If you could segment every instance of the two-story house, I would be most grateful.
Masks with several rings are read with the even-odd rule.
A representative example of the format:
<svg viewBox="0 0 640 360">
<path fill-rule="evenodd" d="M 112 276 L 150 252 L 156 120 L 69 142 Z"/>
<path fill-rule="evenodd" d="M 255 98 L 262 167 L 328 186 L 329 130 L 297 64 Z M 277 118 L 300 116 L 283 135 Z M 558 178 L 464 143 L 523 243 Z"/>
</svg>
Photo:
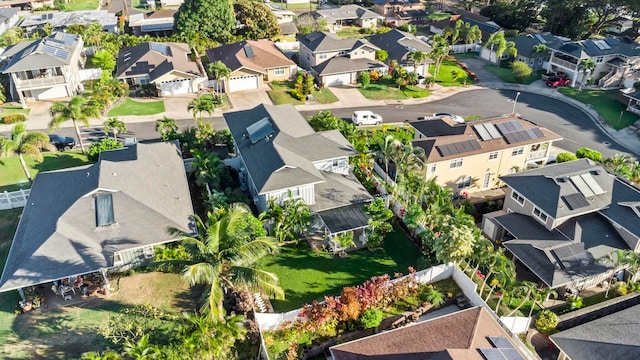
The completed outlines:
<svg viewBox="0 0 640 360">
<path fill-rule="evenodd" d="M 526 34 L 515 37 L 508 37 L 504 39 L 513 42 L 517 51 L 517 55 L 514 61 L 520 61 L 525 63 L 535 71 L 547 68 L 550 55 L 550 48 L 552 44 L 557 46 L 569 40 L 569 39 L 553 35 L 549 33 L 541 33 L 539 34 Z M 497 48 L 493 47 L 482 47 L 480 50 L 480 57 L 492 63 L 497 63 L 508 58 L 508 55 L 502 54 L 500 58 L 496 54 Z"/>
<path fill-rule="evenodd" d="M 413 51 L 420 51 L 426 54 L 431 52 L 431 46 L 424 41 L 409 33 L 397 29 L 393 29 L 385 33 L 378 34 L 367 37 L 367 40 L 374 45 L 387 51 L 389 61 L 396 60 L 398 64 L 410 72 L 415 72 L 421 76 L 427 76 L 428 72 L 428 65 L 433 60 L 426 58 L 421 64 L 416 64 L 409 59 L 409 54 Z"/>
<path fill-rule="evenodd" d="M 446 19 L 430 22 L 430 31 L 435 34 L 442 34 L 445 29 L 454 27 L 457 21 L 461 19 L 464 23 L 468 23 L 472 26 L 477 25 L 482 34 L 482 42 L 486 41 L 492 34 L 501 30 L 500 26 L 498 25 L 489 18 L 478 14 L 458 9 L 457 14 L 452 15 Z"/>
<path fill-rule="evenodd" d="M 338 130 L 333 130 L 316 133 L 301 114 L 291 105 L 259 105 L 252 109 L 223 113 L 224 118 L 233 136 L 237 158 L 236 166 L 240 172 L 241 183 L 248 188 L 259 211 L 266 211 L 270 199 L 280 203 L 290 198 L 301 198 L 311 209 L 329 237 L 352 230 L 355 238 L 363 244 L 366 238 L 364 230 L 368 225 L 368 217 L 363 211 L 363 206 L 372 200 L 371 196 L 352 174 L 348 158 L 357 154 L 351 145 Z"/>
<path fill-rule="evenodd" d="M 335 86 L 356 83 L 360 72 L 376 70 L 382 72 L 386 72 L 386 65 L 375 60 L 375 51 L 381 49 L 364 39 L 340 38 L 333 34 L 326 32 L 317 31 L 306 35 L 298 35 L 297 39 L 300 44 L 299 60 L 302 67 L 310 70 L 324 86 Z"/>
<path fill-rule="evenodd" d="M 1 72 L 10 76 L 10 92 L 12 97 L 19 100 L 23 107 L 27 108 L 27 101 L 34 101 L 75 96 L 81 89 L 79 71 L 82 67 L 83 61 L 81 53 L 83 48 L 83 41 L 80 36 L 61 32 L 56 32 L 49 36 L 37 40 L 23 41 L 10 47 L 0 55 L 4 62 Z"/>
<path fill-rule="evenodd" d="M 640 80 L 640 44 L 627 37 L 592 39 L 576 41 L 569 41 L 558 44 L 550 44 L 549 49 L 551 53 L 547 69 L 549 71 L 566 73 L 572 79 L 571 86 L 582 83 L 587 83 L 588 79 L 593 78 L 594 83 L 603 88 L 612 88 L 617 87 L 632 88 L 633 84 Z M 595 70 L 585 72 L 581 64 L 586 59 L 592 60 L 595 64 Z"/>
<path fill-rule="evenodd" d="M 45 25 L 48 24 L 53 27 L 54 31 L 64 31 L 69 25 L 76 25 L 87 26 L 93 23 L 97 23 L 101 25 L 103 30 L 115 34 L 118 32 L 118 18 L 115 13 L 111 13 L 106 10 L 88 10 L 86 11 L 56 12 L 37 12 L 25 17 L 20 24 L 20 27 L 24 29 L 27 34 L 32 34 L 37 31 L 42 31 Z"/>
<path fill-rule="evenodd" d="M 19 9 L 14 7 L 5 7 L 0 9 L 0 35 L 4 33 L 4 32 L 12 27 L 16 26 L 20 19 L 18 15 Z"/>
<path fill-rule="evenodd" d="M 575 161 L 557 164 L 500 177 L 507 187 L 503 210 L 487 214 L 483 218 L 482 229 L 488 238 L 501 241 L 505 248 L 515 257 L 517 265 L 524 267 L 548 287 L 561 290 L 580 290 L 603 283 L 607 284 L 616 270 L 613 263 L 605 261 L 607 256 L 618 250 L 640 251 L 640 189 L 614 174 L 608 173 L 602 166 L 587 159 L 580 159 Z"/>
<path fill-rule="evenodd" d="M 384 22 L 390 25 L 399 26 L 411 23 L 418 24 L 426 22 L 426 3 L 419 0 L 374 0 L 373 10 L 384 18 Z"/>
<path fill-rule="evenodd" d="M 560 136 L 527 120 L 514 116 L 501 117 L 462 123 L 458 123 L 447 117 L 430 120 L 421 120 L 409 122 L 415 130 L 413 146 L 423 148 L 426 156 L 426 179 L 436 179 L 438 184 L 452 189 L 456 192 L 474 192 L 500 187 L 499 177 L 532 166 L 544 165 L 554 141 L 562 139 Z"/>
<path fill-rule="evenodd" d="M 349 5 L 344 5 L 336 8 L 320 9 L 315 11 L 315 16 L 326 21 L 328 26 L 333 27 L 334 30 L 346 25 L 353 25 L 365 28 L 375 28 L 378 22 L 384 18 L 376 13 L 354 4 Z"/>
</svg>

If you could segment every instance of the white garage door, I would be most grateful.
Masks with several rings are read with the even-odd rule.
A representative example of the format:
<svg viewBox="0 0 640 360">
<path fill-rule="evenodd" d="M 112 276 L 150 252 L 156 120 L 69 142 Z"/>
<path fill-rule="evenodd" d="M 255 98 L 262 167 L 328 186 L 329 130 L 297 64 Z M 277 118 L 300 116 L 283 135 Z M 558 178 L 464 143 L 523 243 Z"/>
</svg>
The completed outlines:
<svg viewBox="0 0 640 360">
<path fill-rule="evenodd" d="M 254 75 L 245 76 L 235 77 L 229 78 L 229 92 L 233 92 L 247 90 L 258 89 L 258 77 Z"/>
<path fill-rule="evenodd" d="M 46 89 L 39 89 L 30 91 L 34 100 L 43 100 L 61 98 L 71 96 L 68 94 L 65 86 L 57 86 Z"/>
<path fill-rule="evenodd" d="M 326 81 L 325 82 L 327 86 L 336 86 L 350 84 L 351 82 L 351 73 L 346 73 L 344 74 L 330 75 L 326 77 Z"/>
<path fill-rule="evenodd" d="M 192 84 L 192 80 L 188 79 L 183 79 L 181 80 L 177 80 L 164 82 L 160 83 L 161 96 L 168 96 L 176 94 L 183 94 L 187 93 L 194 92 Z"/>
</svg>

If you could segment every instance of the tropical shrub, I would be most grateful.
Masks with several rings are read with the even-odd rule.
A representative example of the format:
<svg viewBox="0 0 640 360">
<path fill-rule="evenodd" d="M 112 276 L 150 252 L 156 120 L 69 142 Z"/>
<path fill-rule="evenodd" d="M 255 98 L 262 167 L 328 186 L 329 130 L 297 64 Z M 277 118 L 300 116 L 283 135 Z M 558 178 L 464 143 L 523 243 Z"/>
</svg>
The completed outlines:
<svg viewBox="0 0 640 360">
<path fill-rule="evenodd" d="M 544 334 L 549 334 L 553 332 L 557 327 L 558 321 L 557 315 L 549 310 L 542 310 L 539 314 L 535 322 L 535 326 L 538 331 Z"/>
<path fill-rule="evenodd" d="M 27 118 L 25 114 L 19 113 L 13 113 L 15 114 L 10 114 L 5 116 L 1 121 L 5 124 L 13 124 L 19 122 L 23 122 L 27 120 Z"/>
<path fill-rule="evenodd" d="M 572 310 L 576 310 L 582 308 L 583 306 L 583 299 L 579 296 L 575 295 L 573 296 L 569 296 L 567 299 L 570 305 L 570 309 Z"/>
<path fill-rule="evenodd" d="M 433 307 L 437 308 L 444 304 L 445 300 L 444 299 L 444 294 L 440 291 L 436 289 L 431 285 L 429 285 L 421 289 L 418 296 L 421 301 L 430 303 Z"/>
<path fill-rule="evenodd" d="M 521 83 L 525 80 L 532 74 L 533 70 L 527 64 L 523 62 L 517 61 L 518 62 L 513 62 L 512 67 L 512 71 L 516 82 Z"/>
<path fill-rule="evenodd" d="M 574 154 L 567 152 L 560 152 L 556 157 L 556 159 L 557 163 L 561 163 L 571 161 L 577 160 L 577 158 Z"/>
<path fill-rule="evenodd" d="M 370 81 L 373 82 L 375 82 L 379 80 L 381 76 L 379 72 L 374 70 L 373 70 L 369 72 Z"/>
<path fill-rule="evenodd" d="M 626 295 L 627 294 L 629 290 L 626 283 L 624 281 L 620 281 L 615 283 L 615 291 L 618 296 Z"/>
<path fill-rule="evenodd" d="M 601 153 L 595 150 L 589 148 L 583 147 L 579 148 L 576 152 L 576 157 L 579 158 L 588 158 L 596 162 L 602 162 L 603 158 Z"/>
<path fill-rule="evenodd" d="M 361 84 L 363 88 L 365 88 L 369 85 L 371 80 L 370 75 L 371 74 L 367 71 L 363 71 L 359 73 L 358 78 L 359 83 Z"/>
<path fill-rule="evenodd" d="M 383 319 L 383 311 L 380 309 L 367 309 L 361 316 L 359 321 L 363 328 L 367 329 L 374 328 L 380 325 Z"/>
<path fill-rule="evenodd" d="M 119 149 L 124 147 L 122 143 L 115 139 L 111 138 L 106 138 L 92 144 L 87 151 L 87 155 L 89 160 L 93 161 L 97 161 L 100 153 L 104 151 L 111 150 Z"/>
</svg>

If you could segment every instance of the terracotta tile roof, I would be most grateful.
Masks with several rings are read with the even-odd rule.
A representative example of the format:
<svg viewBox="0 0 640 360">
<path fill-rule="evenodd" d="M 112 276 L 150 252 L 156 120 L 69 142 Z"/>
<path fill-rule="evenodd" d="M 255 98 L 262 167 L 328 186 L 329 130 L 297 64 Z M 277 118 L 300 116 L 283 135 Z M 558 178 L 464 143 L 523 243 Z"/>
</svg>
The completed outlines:
<svg viewBox="0 0 640 360">
<path fill-rule="evenodd" d="M 331 351 L 335 360 L 361 360 L 375 358 L 389 360 L 423 360 L 427 359 L 482 360 L 482 356 L 478 349 L 494 347 L 488 340 L 488 336 L 498 336 L 507 338 L 513 344 L 507 333 L 487 311 L 482 306 L 460 311 L 434 319 L 371 336 L 332 347 Z"/>
<path fill-rule="evenodd" d="M 275 45 L 272 41 L 265 39 L 260 40 L 248 40 L 220 46 L 206 51 L 206 55 L 210 62 L 221 61 L 230 68 L 232 72 L 244 67 L 250 69 L 264 73 L 270 68 L 283 67 L 295 65 L 295 63 L 286 57 Z M 248 45 L 251 49 L 253 56 L 247 56 L 247 52 L 245 49 Z"/>
</svg>

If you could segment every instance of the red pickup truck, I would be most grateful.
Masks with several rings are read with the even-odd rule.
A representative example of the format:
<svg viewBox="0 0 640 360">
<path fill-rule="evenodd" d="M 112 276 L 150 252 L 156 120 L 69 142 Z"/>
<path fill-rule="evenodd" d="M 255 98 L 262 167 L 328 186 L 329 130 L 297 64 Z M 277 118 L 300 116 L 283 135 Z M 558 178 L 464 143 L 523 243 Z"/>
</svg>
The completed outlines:
<svg viewBox="0 0 640 360">
<path fill-rule="evenodd" d="M 547 79 L 546 82 L 546 86 L 556 88 L 560 86 L 566 86 L 570 84 L 571 80 L 567 78 L 559 77 L 555 77 Z"/>
</svg>

